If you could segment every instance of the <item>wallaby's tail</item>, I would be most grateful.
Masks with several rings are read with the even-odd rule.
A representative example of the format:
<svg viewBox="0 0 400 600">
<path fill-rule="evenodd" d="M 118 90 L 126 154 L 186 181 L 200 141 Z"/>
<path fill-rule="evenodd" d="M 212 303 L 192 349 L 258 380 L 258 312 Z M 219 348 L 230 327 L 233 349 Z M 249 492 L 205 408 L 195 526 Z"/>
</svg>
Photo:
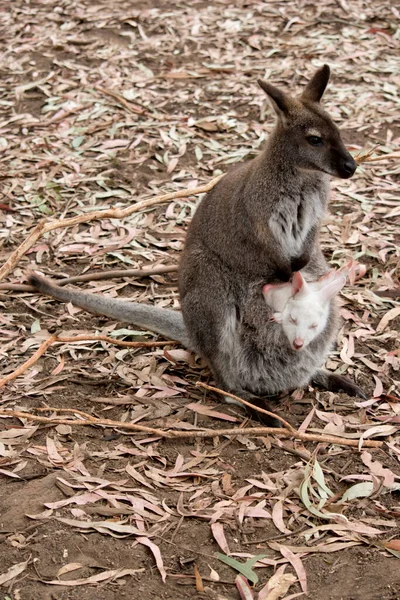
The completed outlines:
<svg viewBox="0 0 400 600">
<path fill-rule="evenodd" d="M 110 317 L 116 320 L 136 325 L 182 343 L 185 347 L 189 348 L 189 341 L 184 324 L 181 312 L 169 309 L 159 308 L 139 303 L 110 298 L 95 294 L 69 289 L 59 286 L 49 279 L 31 271 L 28 277 L 28 282 L 40 292 L 65 302 L 71 302 L 75 305 L 90 312 Z"/>
</svg>

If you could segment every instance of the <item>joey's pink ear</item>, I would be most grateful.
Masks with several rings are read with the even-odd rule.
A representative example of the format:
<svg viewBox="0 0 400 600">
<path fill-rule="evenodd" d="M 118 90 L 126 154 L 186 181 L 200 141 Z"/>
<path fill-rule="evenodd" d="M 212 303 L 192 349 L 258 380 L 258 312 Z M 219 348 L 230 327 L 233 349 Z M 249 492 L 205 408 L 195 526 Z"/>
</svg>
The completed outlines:
<svg viewBox="0 0 400 600">
<path fill-rule="evenodd" d="M 302 276 L 300 272 L 294 272 L 293 274 L 292 285 L 292 295 L 294 296 L 299 295 L 306 292 L 307 290 L 307 284 Z"/>
<path fill-rule="evenodd" d="M 332 279 L 327 281 L 327 283 L 323 286 L 321 288 L 318 293 L 319 297 L 321 298 L 322 302 L 328 302 L 342 289 L 346 282 L 346 275 L 341 274 Z"/>
<path fill-rule="evenodd" d="M 262 291 L 264 295 L 264 296 L 268 295 L 272 290 L 276 288 L 277 287 L 272 284 L 266 284 L 262 286 Z"/>
</svg>

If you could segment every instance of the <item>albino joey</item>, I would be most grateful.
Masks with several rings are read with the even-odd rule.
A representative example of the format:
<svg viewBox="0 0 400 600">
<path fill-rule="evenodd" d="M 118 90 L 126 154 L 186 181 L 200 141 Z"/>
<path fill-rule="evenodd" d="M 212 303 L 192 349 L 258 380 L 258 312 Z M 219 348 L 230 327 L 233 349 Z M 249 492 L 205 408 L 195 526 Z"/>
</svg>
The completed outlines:
<svg viewBox="0 0 400 600">
<path fill-rule="evenodd" d="M 295 350 L 299 351 L 305 348 L 319 335 L 324 331 L 329 317 L 331 299 L 340 291 L 346 281 L 346 274 L 342 272 L 333 271 L 316 281 L 307 283 L 301 272 L 295 272 L 291 282 L 280 284 L 266 284 L 263 288 L 263 292 L 266 303 L 274 310 L 271 320 L 281 325 L 291 347 Z"/>
</svg>

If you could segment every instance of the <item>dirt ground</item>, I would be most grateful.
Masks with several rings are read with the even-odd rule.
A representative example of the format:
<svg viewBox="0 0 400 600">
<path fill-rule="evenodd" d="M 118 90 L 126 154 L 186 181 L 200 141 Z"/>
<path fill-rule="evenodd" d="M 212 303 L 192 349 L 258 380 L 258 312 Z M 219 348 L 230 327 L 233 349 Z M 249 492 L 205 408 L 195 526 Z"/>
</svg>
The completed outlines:
<svg viewBox="0 0 400 600">
<path fill-rule="evenodd" d="M 120 422 L 114 427 L 45 423 L 0 414 L 0 600 L 212 598 L 216 600 L 294 598 L 306 591 L 310 600 L 400 600 L 399 335 L 399 161 L 389 159 L 361 167 L 351 181 L 333 181 L 330 211 L 320 238 L 333 267 L 352 257 L 367 267 L 364 278 L 344 288 L 341 303 L 343 325 L 326 368 L 352 377 L 368 393 L 368 402 L 311 388 L 281 399 L 276 409 L 309 432 L 384 441 L 380 449 L 296 442 L 269 435 L 199 438 L 198 430 L 257 426 L 238 408 L 196 386 L 196 382 L 212 383 L 207 367 L 179 346 L 128 349 L 94 341 L 54 344 L 36 364 L 2 388 L 0 407 L 55 417 L 62 408 L 66 419 L 85 418 L 76 411 Z M 315 68 L 327 61 L 334 71 L 324 104 L 343 132 L 343 138 L 352 152 L 367 151 L 379 144 L 379 153 L 394 154 L 400 145 L 399 110 L 400 58 L 399 11 L 386 0 L 283 1 L 223 0 L 185 2 L 76 0 L 0 1 L 2 28 L 0 100 L 0 264 L 4 262 L 41 219 L 69 218 L 94 209 L 129 206 L 138 199 L 201 185 L 239 161 L 256 156 L 274 122 L 255 79 L 262 77 L 286 89 L 299 91 Z M 154 336 L 37 295 L 23 288 L 28 266 L 57 277 L 177 264 L 187 228 L 199 199 L 193 196 L 138 213 L 122 221 L 105 219 L 54 231 L 37 240 L 0 286 L 0 370 L 3 377 L 15 370 L 55 331 L 68 335 L 99 333 L 132 341 L 151 341 Z M 179 308 L 175 270 L 149 277 L 122 277 L 79 284 L 84 289 Z M 228 565 L 218 553 L 243 563 L 259 554 L 256 583 L 240 593 L 236 567 Z M 265 585 L 282 566 L 295 577 L 285 593 L 269 596 Z M 132 433 L 123 423 L 188 432 L 188 439 L 162 439 L 154 433 Z M 372 485 L 365 497 L 342 499 L 347 488 L 362 483 Z M 307 482 L 313 510 L 305 501 L 300 482 Z M 322 485 L 314 463 L 324 473 Z M 307 465 L 315 466 L 307 480 Z"/>
</svg>

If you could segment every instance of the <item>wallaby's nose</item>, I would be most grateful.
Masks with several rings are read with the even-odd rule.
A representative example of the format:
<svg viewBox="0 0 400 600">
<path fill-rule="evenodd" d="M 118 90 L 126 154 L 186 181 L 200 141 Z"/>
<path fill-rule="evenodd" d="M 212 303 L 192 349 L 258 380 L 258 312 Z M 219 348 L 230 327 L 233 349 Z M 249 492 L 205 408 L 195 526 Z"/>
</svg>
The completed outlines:
<svg viewBox="0 0 400 600">
<path fill-rule="evenodd" d="M 297 338 L 293 341 L 293 345 L 294 349 L 299 350 L 303 347 L 304 343 L 304 342 L 301 338 Z"/>
<path fill-rule="evenodd" d="M 348 157 L 350 158 L 344 160 L 342 163 L 341 167 L 342 175 L 343 178 L 350 178 L 355 172 L 357 167 L 357 163 L 355 161 L 352 157 Z"/>
</svg>

